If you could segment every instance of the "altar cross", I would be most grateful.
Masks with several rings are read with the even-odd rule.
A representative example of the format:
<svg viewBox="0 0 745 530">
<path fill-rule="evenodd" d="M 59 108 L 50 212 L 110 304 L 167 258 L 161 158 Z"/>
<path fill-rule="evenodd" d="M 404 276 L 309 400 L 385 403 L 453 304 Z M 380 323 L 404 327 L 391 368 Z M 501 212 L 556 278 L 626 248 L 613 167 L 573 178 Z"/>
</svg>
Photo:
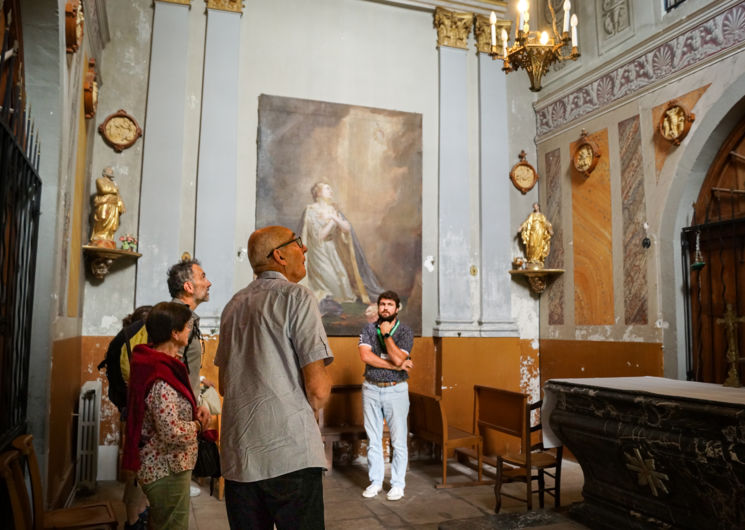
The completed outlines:
<svg viewBox="0 0 745 530">
<path fill-rule="evenodd" d="M 745 317 L 738 317 L 733 308 L 732 304 L 727 304 L 727 309 L 724 318 L 717 318 L 716 323 L 725 325 L 727 329 L 728 348 L 726 357 L 730 367 L 726 381 L 723 384 L 723 386 L 740 387 L 741 385 L 737 368 L 738 361 L 744 358 L 739 358 L 737 335 L 737 327 L 738 323 L 745 322 Z"/>
</svg>

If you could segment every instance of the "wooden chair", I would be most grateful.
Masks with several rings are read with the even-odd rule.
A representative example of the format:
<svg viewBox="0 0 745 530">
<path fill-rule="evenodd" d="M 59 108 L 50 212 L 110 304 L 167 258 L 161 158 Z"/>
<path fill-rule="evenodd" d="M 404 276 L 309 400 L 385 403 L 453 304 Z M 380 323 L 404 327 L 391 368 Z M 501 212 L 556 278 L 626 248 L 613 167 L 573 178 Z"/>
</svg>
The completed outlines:
<svg viewBox="0 0 745 530">
<path fill-rule="evenodd" d="M 438 488 L 442 488 L 466 485 L 475 485 L 482 484 L 482 439 L 480 435 L 471 433 L 449 426 L 444 408 L 440 397 L 409 392 L 410 406 L 409 420 L 411 433 L 442 448 L 442 482 L 434 486 Z M 449 450 L 460 447 L 470 447 L 475 448 L 478 465 L 478 481 L 465 483 L 447 483 L 447 463 Z"/>
<path fill-rule="evenodd" d="M 526 502 L 528 511 L 532 509 L 532 494 L 538 492 L 540 508 L 544 508 L 544 492 L 554 496 L 556 509 L 560 506 L 560 486 L 562 447 L 557 448 L 555 452 L 544 450 L 542 440 L 532 444 L 531 434 L 541 431 L 540 423 L 531 427 L 531 415 L 534 410 L 540 409 L 541 401 L 530 405 L 526 394 L 477 385 L 474 388 L 474 418 L 482 437 L 489 428 L 516 438 L 521 446 L 519 452 L 508 450 L 503 454 L 495 455 L 496 478 L 495 491 L 496 500 L 495 513 L 501 510 L 501 496 L 505 496 Z M 503 482 L 522 481 L 526 484 L 526 498 L 514 496 L 501 491 Z M 545 488 L 545 474 L 554 479 L 554 487 Z M 534 491 L 532 487 L 532 480 L 538 480 L 538 489 Z"/>
<path fill-rule="evenodd" d="M 118 524 L 112 505 L 107 501 L 95 502 L 68 508 L 45 511 L 37 457 L 33 448 L 32 435 L 26 434 L 16 438 L 11 444 L 16 448 L 0 455 L 0 473 L 6 484 L 13 514 L 15 528 L 19 530 L 28 529 L 38 530 L 47 529 L 78 529 L 100 527 L 116 529 Z M 25 467 L 27 467 L 30 477 L 32 498 L 29 497 L 25 479 Z"/>
</svg>

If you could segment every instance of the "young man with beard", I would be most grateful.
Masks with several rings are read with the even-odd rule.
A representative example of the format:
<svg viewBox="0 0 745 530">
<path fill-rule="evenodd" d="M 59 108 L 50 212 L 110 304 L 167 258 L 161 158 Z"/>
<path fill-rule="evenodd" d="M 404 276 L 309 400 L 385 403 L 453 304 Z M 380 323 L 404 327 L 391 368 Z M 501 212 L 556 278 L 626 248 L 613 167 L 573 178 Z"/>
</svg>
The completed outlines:
<svg viewBox="0 0 745 530">
<path fill-rule="evenodd" d="M 375 497 L 382 489 L 384 474 L 384 462 L 382 449 L 383 419 L 389 425 L 393 455 L 391 470 L 391 487 L 387 495 L 388 500 L 395 501 L 404 497 L 405 479 L 408 457 L 407 443 L 408 439 L 407 419 L 409 408 L 408 385 L 408 371 L 414 366 L 409 356 L 413 345 L 413 331 L 398 320 L 400 298 L 394 291 L 385 291 L 378 296 L 378 319 L 363 328 L 358 347 L 361 359 L 365 364 L 365 379 L 362 386 L 364 424 L 368 439 L 368 463 L 370 484 L 361 495 L 367 498 Z"/>
</svg>

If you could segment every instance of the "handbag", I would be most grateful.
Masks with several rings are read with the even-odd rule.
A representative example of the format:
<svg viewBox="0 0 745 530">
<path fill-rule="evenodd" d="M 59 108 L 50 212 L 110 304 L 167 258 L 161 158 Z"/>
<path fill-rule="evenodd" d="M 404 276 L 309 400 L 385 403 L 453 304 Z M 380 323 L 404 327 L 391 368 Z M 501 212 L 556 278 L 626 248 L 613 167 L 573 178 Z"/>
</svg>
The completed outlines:
<svg viewBox="0 0 745 530">
<path fill-rule="evenodd" d="M 215 441 L 217 432 L 214 430 L 208 430 L 198 436 L 198 454 L 196 464 L 192 474 L 193 477 L 201 477 L 218 478 L 221 476 L 220 463 L 220 457 L 219 450 Z"/>
</svg>

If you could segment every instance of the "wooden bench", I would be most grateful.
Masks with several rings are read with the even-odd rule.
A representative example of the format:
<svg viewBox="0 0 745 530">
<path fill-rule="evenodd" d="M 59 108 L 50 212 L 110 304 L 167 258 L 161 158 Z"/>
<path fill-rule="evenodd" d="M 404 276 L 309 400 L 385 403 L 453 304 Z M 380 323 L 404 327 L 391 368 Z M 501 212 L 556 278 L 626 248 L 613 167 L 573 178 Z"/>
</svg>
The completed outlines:
<svg viewBox="0 0 745 530">
<path fill-rule="evenodd" d="M 560 482 L 562 451 L 561 446 L 554 451 L 545 451 L 541 440 L 533 444 L 531 434 L 538 434 L 541 429 L 540 422 L 531 427 L 531 416 L 533 411 L 540 409 L 541 401 L 529 405 L 529 398 L 527 394 L 483 386 L 474 385 L 474 423 L 483 437 L 490 429 L 517 439 L 520 451 L 506 450 L 500 453 L 490 453 L 482 455 L 481 462 L 494 466 L 496 470 L 495 496 L 496 500 L 495 512 L 499 513 L 501 506 L 501 496 L 505 496 L 526 502 L 528 511 L 532 509 L 532 494 L 538 492 L 540 508 L 544 508 L 544 492 L 554 496 L 556 509 L 560 506 Z M 502 483 L 512 481 L 521 481 L 526 483 L 526 498 L 514 496 L 501 491 Z M 472 458 L 477 456 L 467 449 L 456 449 L 457 453 Z M 545 487 L 545 474 L 554 479 L 554 486 L 550 488 Z M 532 480 L 538 480 L 538 490 L 532 491 Z M 554 468 L 553 473 L 546 470 Z"/>
<path fill-rule="evenodd" d="M 333 443 L 343 440 L 352 441 L 363 440 L 367 438 L 363 423 L 363 415 L 361 397 L 362 388 L 360 384 L 334 385 L 331 390 L 331 395 L 327 404 L 319 413 L 319 425 L 324 445 L 327 463 L 328 475 L 333 474 Z M 386 426 L 384 433 L 384 445 L 389 439 L 389 434 Z"/>
<path fill-rule="evenodd" d="M 442 449 L 442 482 L 434 486 L 438 488 L 442 488 L 466 485 L 474 485 L 483 484 L 481 460 L 482 448 L 482 437 L 478 435 L 448 425 L 446 414 L 440 397 L 410 392 L 410 411 L 409 416 L 410 432 L 420 438 L 433 443 Z M 447 462 L 449 450 L 459 447 L 470 447 L 475 449 L 474 453 L 478 461 L 478 481 L 470 481 L 466 483 L 447 483 Z"/>
</svg>

